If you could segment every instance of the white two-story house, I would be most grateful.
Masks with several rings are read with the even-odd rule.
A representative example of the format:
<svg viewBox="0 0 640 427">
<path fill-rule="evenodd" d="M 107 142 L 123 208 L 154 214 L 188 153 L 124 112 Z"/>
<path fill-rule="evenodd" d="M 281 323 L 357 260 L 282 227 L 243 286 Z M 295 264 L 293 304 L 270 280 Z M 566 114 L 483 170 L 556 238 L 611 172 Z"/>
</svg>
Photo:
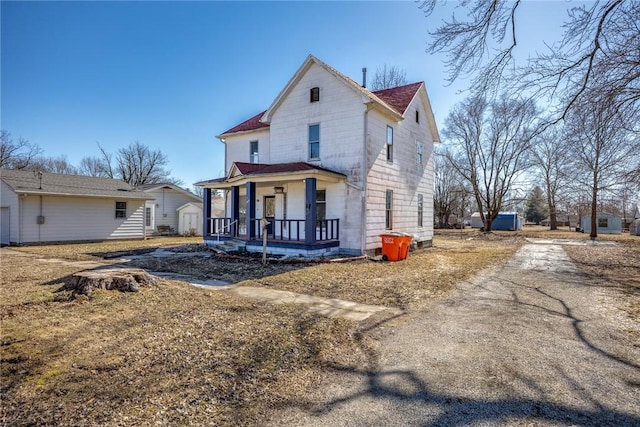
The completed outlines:
<svg viewBox="0 0 640 427">
<path fill-rule="evenodd" d="M 310 54 L 267 110 L 217 136 L 225 146 L 225 164 L 226 176 L 198 183 L 204 190 L 204 237 L 206 242 L 231 238 L 244 240 L 248 251 L 262 251 L 262 227 L 266 230 L 269 253 L 316 256 L 332 253 L 357 254 L 375 254 L 382 246 L 380 234 L 394 232 L 410 233 L 418 246 L 430 245 L 433 237 L 433 146 L 440 140 L 424 82 L 372 92 Z M 226 201 L 225 217 L 212 217 L 208 211 L 213 190 L 224 193 Z"/>
</svg>

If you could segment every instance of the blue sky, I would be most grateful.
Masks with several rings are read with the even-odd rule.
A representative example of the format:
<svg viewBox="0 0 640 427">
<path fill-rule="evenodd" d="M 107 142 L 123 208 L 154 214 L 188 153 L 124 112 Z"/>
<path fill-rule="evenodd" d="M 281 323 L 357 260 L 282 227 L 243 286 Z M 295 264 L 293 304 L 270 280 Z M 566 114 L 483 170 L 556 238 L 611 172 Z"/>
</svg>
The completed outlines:
<svg viewBox="0 0 640 427">
<path fill-rule="evenodd" d="M 27 2 L 1 1 L 1 127 L 16 137 L 22 137 L 42 147 L 46 156 L 64 155 L 76 166 L 84 156 L 98 156 L 98 143 L 110 153 L 137 140 L 168 155 L 171 175 L 182 180 L 187 188 L 196 181 L 224 175 L 224 146 L 214 136 L 267 108 L 310 53 L 358 81 L 365 65 L 371 76 L 384 63 L 405 69 L 408 82 L 425 81 L 436 119 L 440 128 L 451 106 L 463 98 L 456 91 L 464 86 L 446 87 L 446 74 L 440 57 L 425 53 L 429 29 L 438 25 L 438 16 L 427 19 L 414 1 L 302 2 Z M 558 26 L 556 20 L 566 16 L 567 1 L 529 1 L 525 24 L 525 42 L 556 35 Z"/>
</svg>

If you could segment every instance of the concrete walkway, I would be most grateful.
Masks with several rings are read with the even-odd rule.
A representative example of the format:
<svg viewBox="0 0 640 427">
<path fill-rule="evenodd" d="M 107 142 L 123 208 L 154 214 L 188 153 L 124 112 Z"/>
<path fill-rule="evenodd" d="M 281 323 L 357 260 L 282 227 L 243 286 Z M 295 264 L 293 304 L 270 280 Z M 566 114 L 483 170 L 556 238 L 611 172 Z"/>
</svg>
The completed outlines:
<svg viewBox="0 0 640 427">
<path fill-rule="evenodd" d="M 305 294 L 300 294 L 288 291 L 255 287 L 239 286 L 215 279 L 202 280 L 188 275 L 167 272 L 147 271 L 148 273 L 163 279 L 181 281 L 196 286 L 214 290 L 227 291 L 239 296 L 256 300 L 271 304 L 298 304 L 305 305 L 308 311 L 321 315 L 334 318 L 342 318 L 354 321 L 361 321 L 379 312 L 386 311 L 391 315 L 399 314 L 403 311 L 393 308 L 362 304 L 354 302 L 329 298 L 323 298 Z M 0 247 L 0 256 L 30 256 L 40 262 L 47 263 L 53 263 L 86 269 L 111 268 L 131 268 L 125 264 L 131 257 L 106 261 L 75 261 L 56 258 L 49 258 Z M 159 249 L 148 254 L 134 256 L 139 259 L 145 256 L 160 257 L 168 257 L 176 254 L 170 251 Z"/>
</svg>

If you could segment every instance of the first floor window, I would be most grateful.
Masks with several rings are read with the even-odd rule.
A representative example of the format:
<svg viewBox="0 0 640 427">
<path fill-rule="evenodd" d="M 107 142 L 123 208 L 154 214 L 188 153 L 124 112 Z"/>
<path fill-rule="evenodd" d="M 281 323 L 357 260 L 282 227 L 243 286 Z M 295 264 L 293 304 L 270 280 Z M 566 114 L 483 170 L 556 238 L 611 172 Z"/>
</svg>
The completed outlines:
<svg viewBox="0 0 640 427">
<path fill-rule="evenodd" d="M 385 216 L 385 228 L 388 230 L 392 229 L 393 203 L 393 191 L 391 190 L 387 190 L 386 193 Z"/>
<path fill-rule="evenodd" d="M 115 217 L 116 218 L 126 218 L 126 202 L 116 202 Z"/>
<path fill-rule="evenodd" d="M 418 227 L 422 227 L 423 225 L 423 196 L 422 194 L 418 194 L 417 205 L 418 213 L 417 211 L 418 217 Z"/>
<path fill-rule="evenodd" d="M 598 218 L 598 228 L 608 228 L 608 218 L 604 217 L 600 217 L 602 218 Z"/>
<path fill-rule="evenodd" d="M 259 163 L 258 148 L 258 141 L 250 141 L 250 163 Z"/>
<path fill-rule="evenodd" d="M 320 124 L 309 125 L 308 141 L 309 143 L 309 159 L 319 159 L 320 157 L 319 153 L 320 141 Z"/>
<path fill-rule="evenodd" d="M 326 219 L 326 190 L 316 190 L 316 201 L 317 221 L 321 221 Z"/>
<path fill-rule="evenodd" d="M 145 210 L 145 225 L 146 227 L 150 227 L 151 225 L 151 209 L 150 207 L 146 207 Z"/>
</svg>

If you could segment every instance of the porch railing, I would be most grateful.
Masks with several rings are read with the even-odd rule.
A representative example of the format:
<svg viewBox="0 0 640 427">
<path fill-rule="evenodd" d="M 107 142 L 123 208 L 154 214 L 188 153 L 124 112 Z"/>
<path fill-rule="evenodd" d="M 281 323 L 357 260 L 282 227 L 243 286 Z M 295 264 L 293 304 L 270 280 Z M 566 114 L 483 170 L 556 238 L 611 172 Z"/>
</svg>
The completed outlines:
<svg viewBox="0 0 640 427">
<path fill-rule="evenodd" d="M 269 222 L 267 238 L 271 240 L 294 241 L 305 241 L 305 226 L 306 220 L 286 219 L 276 219 Z M 231 218 L 208 218 L 209 224 L 208 236 L 224 236 L 233 235 L 238 236 L 238 225 L 237 221 L 231 222 Z M 334 240 L 339 240 L 339 219 L 325 219 L 316 221 L 316 231 L 315 242 Z M 253 235 L 259 239 L 261 235 L 261 219 L 250 219 L 249 224 L 253 229 Z"/>
</svg>

